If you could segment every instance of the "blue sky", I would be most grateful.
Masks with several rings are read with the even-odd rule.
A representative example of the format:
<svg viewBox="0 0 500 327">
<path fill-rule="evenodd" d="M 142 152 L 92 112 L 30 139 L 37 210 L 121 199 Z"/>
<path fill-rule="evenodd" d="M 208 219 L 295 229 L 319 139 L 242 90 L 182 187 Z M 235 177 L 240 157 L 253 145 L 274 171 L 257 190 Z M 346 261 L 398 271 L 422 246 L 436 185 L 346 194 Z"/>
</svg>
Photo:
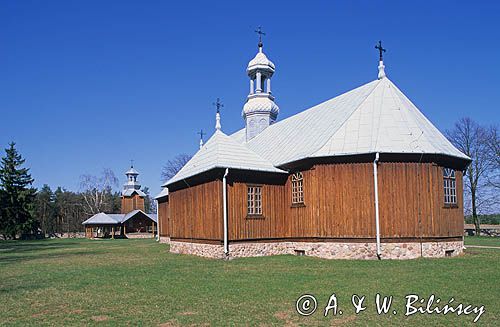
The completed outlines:
<svg viewBox="0 0 500 327">
<path fill-rule="evenodd" d="M 261 25 L 267 33 L 263 49 L 276 66 L 273 88 L 281 119 L 377 78 L 378 56 L 374 46 L 380 38 L 388 50 L 385 57 L 386 73 L 441 131 L 450 128 L 460 117 L 469 116 L 484 124 L 499 123 L 500 83 L 500 6 L 498 1 L 309 1 L 199 1 L 2 1 L 0 5 L 0 148 L 6 148 L 9 141 L 16 141 L 39 187 L 44 183 L 77 191 L 79 176 L 86 173 L 97 174 L 104 168 L 111 168 L 123 182 L 131 158 L 141 173 L 139 179 L 154 192 L 159 191 L 161 168 L 168 159 L 180 153 L 192 154 L 197 150 L 199 129 L 213 133 L 214 110 L 211 105 L 218 96 L 223 100 L 222 129 L 228 134 L 244 126 L 240 113 L 249 88 L 244 68 L 257 51 L 256 26 Z"/>
</svg>

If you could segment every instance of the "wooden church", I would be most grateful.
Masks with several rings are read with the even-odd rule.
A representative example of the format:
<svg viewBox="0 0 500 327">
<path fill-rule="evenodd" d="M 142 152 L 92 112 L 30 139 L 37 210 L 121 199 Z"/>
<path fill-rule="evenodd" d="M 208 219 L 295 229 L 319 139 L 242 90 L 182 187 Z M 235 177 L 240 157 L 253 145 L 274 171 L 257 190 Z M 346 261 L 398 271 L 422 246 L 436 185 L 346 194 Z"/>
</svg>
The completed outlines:
<svg viewBox="0 0 500 327">
<path fill-rule="evenodd" d="M 130 169 L 124 174 L 127 176 L 127 182 L 123 185 L 123 189 L 121 195 L 121 214 L 98 213 L 83 222 L 85 229 L 85 234 L 87 238 L 112 238 L 119 237 L 124 238 L 143 237 L 153 237 L 157 231 L 157 214 L 146 213 L 145 206 L 145 200 L 146 194 L 141 190 L 141 186 L 137 179 L 139 172 L 131 165 Z"/>
<path fill-rule="evenodd" d="M 264 53 L 262 42 L 258 42 L 258 54 L 248 63 L 249 93 L 242 111 L 245 127 L 229 136 L 222 131 L 219 110 L 216 115 L 215 132 L 184 167 L 171 179 L 164 184 L 162 193 L 157 197 L 161 240 L 170 244 L 170 251 L 216 258 L 227 258 L 287 254 L 306 255 L 327 258 L 380 259 L 407 259 L 421 257 L 455 256 L 463 252 L 463 198 L 462 173 L 471 160 L 454 147 L 386 75 L 382 54 L 385 50 L 380 43 L 376 47 L 380 53 L 377 79 L 278 122 L 279 107 L 270 88 L 275 66 Z"/>
</svg>

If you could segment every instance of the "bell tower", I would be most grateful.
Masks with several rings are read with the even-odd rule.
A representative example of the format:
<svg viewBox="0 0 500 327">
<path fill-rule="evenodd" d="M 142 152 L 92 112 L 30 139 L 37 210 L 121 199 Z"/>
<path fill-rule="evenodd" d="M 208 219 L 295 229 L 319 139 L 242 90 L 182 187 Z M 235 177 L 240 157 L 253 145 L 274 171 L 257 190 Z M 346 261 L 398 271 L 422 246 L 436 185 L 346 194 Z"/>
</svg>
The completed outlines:
<svg viewBox="0 0 500 327">
<path fill-rule="evenodd" d="M 274 101 L 274 97 L 271 90 L 271 79 L 275 71 L 275 65 L 267 57 L 263 51 L 262 35 L 266 35 L 260 28 L 255 32 L 259 34 L 258 52 L 254 58 L 250 61 L 247 67 L 247 74 L 250 79 L 250 91 L 243 109 L 242 114 L 246 124 L 246 141 L 250 140 L 276 121 L 279 111 L 279 107 Z"/>
<path fill-rule="evenodd" d="M 127 177 L 127 182 L 123 186 L 121 201 L 121 213 L 125 214 L 137 209 L 140 210 L 145 211 L 145 204 L 144 200 L 145 194 L 140 190 L 141 186 L 136 177 L 140 174 L 134 168 L 132 163 L 130 168 L 125 174 Z"/>
</svg>

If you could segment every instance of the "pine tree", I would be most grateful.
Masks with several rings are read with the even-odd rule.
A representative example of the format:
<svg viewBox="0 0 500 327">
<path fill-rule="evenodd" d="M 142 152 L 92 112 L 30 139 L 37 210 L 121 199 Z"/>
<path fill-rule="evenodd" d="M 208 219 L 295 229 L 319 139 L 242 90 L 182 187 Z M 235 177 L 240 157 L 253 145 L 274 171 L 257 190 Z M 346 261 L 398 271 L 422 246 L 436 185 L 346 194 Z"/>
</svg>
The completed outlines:
<svg viewBox="0 0 500 327">
<path fill-rule="evenodd" d="M 2 228 L 2 233 L 15 239 L 18 234 L 24 235 L 36 232 L 37 224 L 33 216 L 34 204 L 36 189 L 31 187 L 34 180 L 29 173 L 29 169 L 21 166 L 26 162 L 15 148 L 15 143 L 12 142 L 6 150 L 5 148 L 6 156 L 2 158 L 0 165 L 1 214 L 0 215 L 1 219 L 0 228 Z"/>
</svg>

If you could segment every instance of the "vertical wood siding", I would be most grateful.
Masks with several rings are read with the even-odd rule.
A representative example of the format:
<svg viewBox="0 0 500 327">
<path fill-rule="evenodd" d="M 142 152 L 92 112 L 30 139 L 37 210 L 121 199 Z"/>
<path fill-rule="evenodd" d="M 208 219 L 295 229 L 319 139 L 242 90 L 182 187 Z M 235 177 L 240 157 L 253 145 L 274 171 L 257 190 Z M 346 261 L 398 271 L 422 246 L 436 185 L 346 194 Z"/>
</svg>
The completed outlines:
<svg viewBox="0 0 500 327">
<path fill-rule="evenodd" d="M 184 238 L 214 240 L 221 240 L 223 232 L 222 209 L 222 182 L 217 180 L 169 193 L 169 199 L 170 221 L 169 227 L 172 238 Z"/>
<path fill-rule="evenodd" d="M 375 219 L 373 167 L 372 163 L 319 164 L 308 170 L 302 172 L 304 179 L 304 207 L 292 207 L 291 178 L 283 185 L 262 184 L 262 218 L 247 217 L 247 185 L 256 183 L 248 182 L 228 182 L 228 204 L 229 240 L 299 238 L 375 238 Z M 463 223 L 462 172 L 456 171 L 456 180 L 458 208 L 445 208 L 444 203 L 442 167 L 429 163 L 389 163 L 383 162 L 378 165 L 379 201 L 381 232 L 382 238 L 459 237 L 463 232 Z M 170 217 L 168 227 L 172 238 L 215 239 L 222 240 L 222 182 L 218 180 L 170 193 L 169 205 Z"/>
</svg>

